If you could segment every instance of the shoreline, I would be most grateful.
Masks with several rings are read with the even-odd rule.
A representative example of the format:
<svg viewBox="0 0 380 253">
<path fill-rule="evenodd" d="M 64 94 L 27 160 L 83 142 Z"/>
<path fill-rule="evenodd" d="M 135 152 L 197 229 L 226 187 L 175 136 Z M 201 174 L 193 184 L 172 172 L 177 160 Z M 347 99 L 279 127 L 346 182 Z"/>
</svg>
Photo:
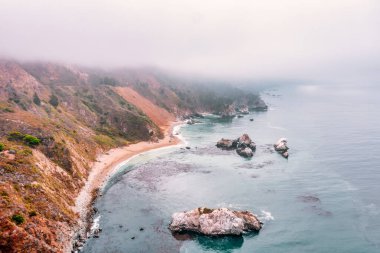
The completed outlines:
<svg viewBox="0 0 380 253">
<path fill-rule="evenodd" d="M 92 211 L 92 205 L 97 196 L 97 192 L 103 188 L 111 177 L 123 166 L 135 157 L 143 153 L 156 149 L 178 145 L 186 142 L 179 136 L 175 135 L 174 131 L 178 131 L 177 128 L 184 123 L 180 121 L 173 122 L 170 122 L 170 125 L 163 129 L 165 137 L 157 142 L 149 142 L 145 141 L 136 143 L 131 145 L 112 149 L 98 155 L 95 161 L 85 184 L 80 191 L 75 200 L 75 205 L 72 210 L 79 214 L 77 227 L 74 231 L 71 242 L 73 246 L 77 240 L 82 241 L 87 238 L 88 229 L 92 223 L 89 219 Z M 73 248 L 70 244 L 69 249 Z"/>
</svg>

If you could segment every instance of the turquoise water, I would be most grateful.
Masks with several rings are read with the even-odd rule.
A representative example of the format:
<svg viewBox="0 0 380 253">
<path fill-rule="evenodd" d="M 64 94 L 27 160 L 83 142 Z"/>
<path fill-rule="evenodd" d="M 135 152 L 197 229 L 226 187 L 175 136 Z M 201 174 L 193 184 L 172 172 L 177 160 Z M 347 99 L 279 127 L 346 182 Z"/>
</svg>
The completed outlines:
<svg viewBox="0 0 380 253">
<path fill-rule="evenodd" d="M 103 230 L 99 238 L 90 238 L 85 247 L 84 252 L 286 252 L 354 252 L 380 252 L 380 103 L 378 93 L 373 87 L 364 89 L 341 87 L 329 89 L 325 86 L 299 86 L 262 92 L 262 98 L 271 106 L 268 112 L 256 112 L 241 118 L 226 120 L 214 118 L 202 119 L 203 123 L 184 127 L 179 131 L 192 149 L 186 150 L 178 146 L 149 152 L 133 159 L 109 182 L 102 197 L 96 203 L 100 216 L 100 225 Z M 242 237 L 213 238 L 191 234 L 175 238 L 167 228 L 172 213 L 199 207 L 227 207 L 239 210 L 251 210 L 264 221 L 264 228 L 257 234 L 248 234 Z M 252 159 L 244 159 L 232 151 L 217 150 L 214 143 L 221 138 L 235 138 L 247 132 L 257 145 L 257 150 Z M 272 150 L 272 144 L 282 137 L 287 137 L 291 156 L 286 160 Z"/>
</svg>

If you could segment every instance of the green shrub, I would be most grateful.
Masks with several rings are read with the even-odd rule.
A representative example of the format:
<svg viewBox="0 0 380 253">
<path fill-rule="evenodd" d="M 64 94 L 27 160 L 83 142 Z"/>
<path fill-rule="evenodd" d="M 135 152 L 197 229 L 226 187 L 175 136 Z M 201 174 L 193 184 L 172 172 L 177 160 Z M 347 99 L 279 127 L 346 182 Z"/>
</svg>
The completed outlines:
<svg viewBox="0 0 380 253">
<path fill-rule="evenodd" d="M 4 113 L 5 112 L 13 113 L 14 111 L 12 108 L 6 107 L 2 109 Z"/>
<path fill-rule="evenodd" d="M 4 150 L 4 144 L 2 143 L 0 143 L 0 152 Z"/>
<path fill-rule="evenodd" d="M 105 147 L 109 148 L 110 147 L 114 147 L 115 145 L 115 141 L 111 138 L 108 136 L 101 134 L 97 134 L 99 135 L 95 135 L 94 138 L 95 142 L 96 142 L 102 146 Z"/>
<path fill-rule="evenodd" d="M 23 140 L 27 145 L 31 146 L 35 146 L 39 144 L 40 144 L 41 140 L 34 136 L 26 134 L 23 139 Z"/>
<path fill-rule="evenodd" d="M 18 225 L 19 225 L 25 222 L 25 219 L 22 214 L 16 214 L 12 216 L 11 220 Z"/>
<path fill-rule="evenodd" d="M 50 96 L 50 98 L 49 102 L 52 106 L 57 107 L 59 103 L 58 97 L 53 94 L 53 95 Z"/>
<path fill-rule="evenodd" d="M 21 140 L 23 139 L 25 135 L 19 132 L 15 131 L 11 132 L 8 135 L 8 140 L 13 141 L 17 140 Z"/>
<path fill-rule="evenodd" d="M 33 96 L 33 101 L 36 105 L 40 106 L 41 105 L 41 101 L 37 94 L 35 92 Z"/>
<path fill-rule="evenodd" d="M 21 151 L 20 154 L 24 156 L 27 156 L 32 155 L 32 150 L 28 149 L 25 149 Z"/>
</svg>

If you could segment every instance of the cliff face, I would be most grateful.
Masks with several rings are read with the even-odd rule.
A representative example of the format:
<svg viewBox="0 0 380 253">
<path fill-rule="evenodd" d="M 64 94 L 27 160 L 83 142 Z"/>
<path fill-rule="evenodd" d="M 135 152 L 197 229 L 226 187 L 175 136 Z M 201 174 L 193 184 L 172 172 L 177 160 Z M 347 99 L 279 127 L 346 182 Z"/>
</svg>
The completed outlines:
<svg viewBox="0 0 380 253">
<path fill-rule="evenodd" d="M 122 71 L 106 72 L 46 63 L 23 64 L 7 61 L 0 61 L 0 252 L 64 252 L 76 225 L 78 216 L 73 210 L 75 199 L 86 180 L 97 155 L 111 148 L 145 140 L 161 138 L 167 123 L 184 114 L 204 111 L 217 112 L 232 106 L 248 106 L 249 99 L 253 99 L 253 103 L 262 102 L 256 95 L 238 92 L 232 98 L 212 90 L 179 83 L 151 72 L 135 71 Z"/>
<path fill-rule="evenodd" d="M 2 151 L 0 158 L 0 252 L 30 252 L 31 248 L 41 252 L 62 251 L 66 241 L 70 239 L 70 227 L 75 226 L 77 216 L 72 210 L 74 198 L 84 184 L 97 153 L 117 146 L 161 136 L 161 130 L 140 110 L 124 99 L 108 85 L 93 85 L 88 82 L 86 73 L 51 64 L 22 65 L 12 62 L 2 62 L 0 66 L 0 143 Z"/>
</svg>

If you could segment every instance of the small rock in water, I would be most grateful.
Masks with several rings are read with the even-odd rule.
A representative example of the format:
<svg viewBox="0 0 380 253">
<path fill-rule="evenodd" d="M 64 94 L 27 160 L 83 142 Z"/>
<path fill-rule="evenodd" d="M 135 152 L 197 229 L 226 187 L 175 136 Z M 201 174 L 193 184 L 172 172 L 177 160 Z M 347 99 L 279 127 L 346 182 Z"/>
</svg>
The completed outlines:
<svg viewBox="0 0 380 253">
<path fill-rule="evenodd" d="M 186 145 L 186 149 L 191 149 L 191 147 L 187 146 Z"/>
<path fill-rule="evenodd" d="M 289 150 L 288 146 L 287 145 L 287 139 L 285 138 L 281 138 L 276 142 L 278 143 L 274 144 L 274 149 L 279 153 L 285 158 L 288 158 L 289 156 L 288 150 Z"/>
<path fill-rule="evenodd" d="M 119 228 L 122 228 L 123 226 L 124 225 L 119 225 Z"/>
<path fill-rule="evenodd" d="M 136 237 L 131 237 L 132 240 L 136 239 L 134 238 Z"/>
<path fill-rule="evenodd" d="M 144 228 L 142 227 L 138 230 L 143 231 L 144 231 Z"/>
<path fill-rule="evenodd" d="M 217 142 L 216 146 L 219 148 L 223 149 L 227 149 L 227 150 L 236 148 L 237 142 L 236 140 L 225 139 L 223 138 Z"/>
<path fill-rule="evenodd" d="M 99 235 L 102 230 L 103 229 L 98 228 L 100 229 L 96 229 L 95 228 L 93 237 L 95 238 L 99 238 Z"/>
<path fill-rule="evenodd" d="M 250 121 L 254 121 L 253 117 L 252 119 L 251 117 Z"/>
</svg>

